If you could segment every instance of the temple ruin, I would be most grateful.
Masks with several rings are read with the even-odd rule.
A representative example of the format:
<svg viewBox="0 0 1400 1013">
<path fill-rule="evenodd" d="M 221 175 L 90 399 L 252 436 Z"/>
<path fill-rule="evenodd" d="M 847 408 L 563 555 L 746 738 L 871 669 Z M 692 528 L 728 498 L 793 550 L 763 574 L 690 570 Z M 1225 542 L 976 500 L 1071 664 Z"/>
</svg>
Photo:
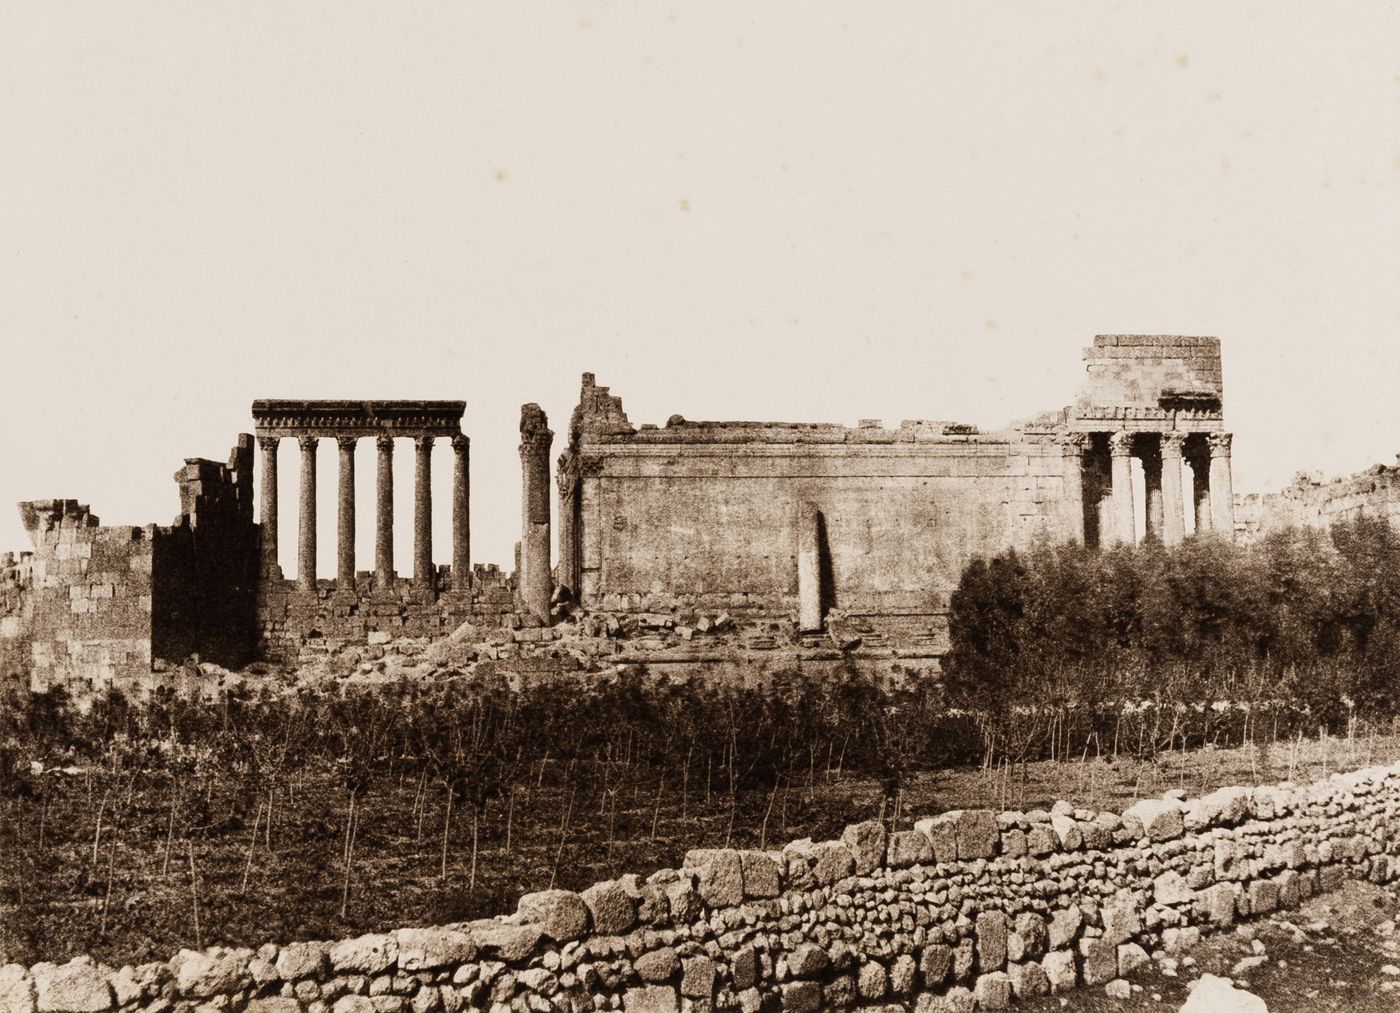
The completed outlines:
<svg viewBox="0 0 1400 1013">
<path fill-rule="evenodd" d="M 513 573 L 471 562 L 470 441 L 462 429 L 464 401 L 256 400 L 250 408 L 255 436 L 240 436 L 226 464 L 190 458 L 178 474 L 181 513 L 171 526 L 106 528 L 77 500 L 38 500 L 20 505 L 34 550 L 5 558 L 0 585 L 0 671 L 38 685 L 79 679 L 103 683 L 198 658 L 234 668 L 256 660 L 293 664 L 348 648 L 439 639 L 468 621 L 483 628 L 545 625 L 571 610 L 604 615 L 707 610 L 760 621 L 792 621 L 801 632 L 820 633 L 836 619 L 855 622 L 867 640 L 933 659 L 943 650 L 949 596 L 970 559 L 1049 538 L 1098 546 L 1150 537 L 1172 545 L 1194 532 L 1235 535 L 1229 432 L 1224 431 L 1220 345 L 1216 338 L 1101 334 L 1085 352 L 1087 379 L 1074 404 L 995 431 L 949 421 L 830 423 L 693 422 L 674 415 L 664 426 L 632 424 L 617 397 L 586 373 L 557 468 L 558 566 L 552 562 L 551 430 L 539 405 L 521 407 L 521 536 Z M 336 442 L 338 503 L 335 578 L 319 579 L 316 512 L 320 441 Z M 299 441 L 297 572 L 288 578 L 278 565 L 279 441 Z M 393 453 L 397 439 L 414 441 L 413 550 L 409 577 L 400 575 L 394 557 Z M 453 447 L 450 565 L 437 565 L 432 542 L 431 450 L 439 438 Z M 375 443 L 374 569 L 361 571 L 356 558 L 355 451 L 369 438 Z"/>
</svg>

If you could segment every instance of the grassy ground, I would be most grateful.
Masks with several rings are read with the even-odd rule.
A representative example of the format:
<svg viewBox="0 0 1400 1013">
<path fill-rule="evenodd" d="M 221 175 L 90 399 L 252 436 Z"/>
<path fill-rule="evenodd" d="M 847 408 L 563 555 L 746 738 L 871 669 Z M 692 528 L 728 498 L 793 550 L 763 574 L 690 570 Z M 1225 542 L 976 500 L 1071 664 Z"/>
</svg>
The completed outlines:
<svg viewBox="0 0 1400 1013">
<path fill-rule="evenodd" d="M 92 770 L 45 775 L 35 796 L 0 798 L 0 962 L 61 961 L 85 952 L 112 965 L 167 957 L 182 947 L 336 937 L 399 926 L 438 923 L 507 912 L 521 893 L 553 885 L 576 889 L 614 875 L 677 865 L 688 848 L 708 846 L 773 847 L 795 837 L 831 838 L 848 823 L 883 815 L 892 803 L 878 782 L 818 769 L 810 781 L 730 797 L 698 771 L 683 779 L 650 768 L 614 766 L 530 771 L 507 797 L 493 800 L 477 818 L 460 806 L 449 814 L 441 788 L 385 772 L 355 799 L 351 861 L 344 860 L 352 804 L 337 771 L 323 766 L 254 794 L 216 778 L 193 790 L 160 777 L 119 780 Z M 1312 780 L 1332 771 L 1400 758 L 1400 738 L 1372 737 L 1169 754 L 1152 761 L 1090 759 L 989 770 L 955 770 L 919 775 L 897 798 L 899 825 L 949 808 L 1036 808 L 1062 798 L 1089 808 L 1117 808 L 1177 786 L 1193 794 L 1230 784 Z"/>
</svg>

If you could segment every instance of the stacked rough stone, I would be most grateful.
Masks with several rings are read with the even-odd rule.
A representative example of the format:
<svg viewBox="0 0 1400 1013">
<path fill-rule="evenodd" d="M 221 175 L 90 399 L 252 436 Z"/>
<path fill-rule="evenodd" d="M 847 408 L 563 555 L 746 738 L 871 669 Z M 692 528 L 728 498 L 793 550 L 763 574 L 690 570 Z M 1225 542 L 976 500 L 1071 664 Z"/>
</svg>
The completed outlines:
<svg viewBox="0 0 1400 1013">
<path fill-rule="evenodd" d="M 780 851 L 696 850 L 681 868 L 597 884 L 581 893 L 552 890 L 525 896 L 511 917 L 437 928 L 412 928 L 340 941 L 182 952 L 171 961 L 111 971 L 87 960 L 0 968 L 0 1011 L 7 1013 L 102 1013 L 112 1010 L 244 1010 L 265 1013 L 455 1013 L 459 1010 L 669 1013 L 715 1009 L 812 1011 L 866 1006 L 934 1011 L 1004 1008 L 1014 998 L 1062 991 L 1078 984 L 1119 985 L 1155 951 L 1184 949 L 1206 932 L 1292 905 L 1351 876 L 1387 883 L 1397 876 L 1399 765 L 1334 776 L 1315 785 L 1224 789 L 1188 802 L 1173 794 L 1137 803 L 1121 815 L 1077 810 L 1062 802 L 1047 812 L 952 811 L 890 835 L 875 821 L 848 827 L 840 841 L 795 841 Z"/>
</svg>

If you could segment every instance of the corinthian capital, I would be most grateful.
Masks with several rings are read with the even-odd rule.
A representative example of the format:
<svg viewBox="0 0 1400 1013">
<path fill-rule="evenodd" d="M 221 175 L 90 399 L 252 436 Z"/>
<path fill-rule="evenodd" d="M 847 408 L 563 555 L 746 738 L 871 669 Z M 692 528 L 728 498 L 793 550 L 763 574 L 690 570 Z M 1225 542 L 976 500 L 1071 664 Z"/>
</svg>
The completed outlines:
<svg viewBox="0 0 1400 1013">
<path fill-rule="evenodd" d="M 1207 440 L 1212 456 L 1218 456 L 1225 457 L 1231 454 L 1232 433 L 1217 432 L 1208 434 Z"/>
<path fill-rule="evenodd" d="M 1178 431 L 1171 431 L 1161 434 L 1161 451 L 1164 456 L 1180 458 L 1183 453 L 1186 434 Z"/>
<path fill-rule="evenodd" d="M 1111 455 L 1115 457 L 1127 457 L 1132 455 L 1135 433 L 1123 431 L 1111 434 L 1109 438 L 1109 446 Z"/>
</svg>

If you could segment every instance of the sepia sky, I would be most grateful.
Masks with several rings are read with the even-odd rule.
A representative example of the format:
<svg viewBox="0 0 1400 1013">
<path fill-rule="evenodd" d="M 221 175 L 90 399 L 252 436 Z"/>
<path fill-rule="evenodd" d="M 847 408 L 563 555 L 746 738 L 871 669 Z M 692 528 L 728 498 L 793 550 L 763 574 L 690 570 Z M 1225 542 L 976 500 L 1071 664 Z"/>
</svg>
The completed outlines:
<svg viewBox="0 0 1400 1013">
<path fill-rule="evenodd" d="M 634 423 L 685 417 L 823 421 L 957 419 L 993 427 L 1071 402 L 1082 375 L 1081 349 L 1102 331 L 1219 335 L 1238 491 L 1278 487 L 1299 470 L 1340 473 L 1395 460 L 1400 440 L 1400 20 L 1394 3 L 922 3 L 394 2 L 0 2 L 0 550 L 28 548 L 13 501 L 78 497 L 109 523 L 170 523 L 179 506 L 172 475 L 184 457 L 225 458 L 254 397 L 463 398 L 473 449 L 473 557 L 508 564 L 519 529 L 518 408 L 530 400 L 546 408 L 561 449 L 583 370 L 620 394 Z M 332 442 L 320 449 L 320 568 L 334 573 L 335 456 Z M 283 565 L 294 570 L 297 450 L 283 442 Z M 448 560 L 450 450 L 435 454 L 437 560 Z M 372 449 L 360 452 L 360 568 L 371 568 Z M 409 568 L 411 455 L 400 445 L 397 561 Z"/>
</svg>

